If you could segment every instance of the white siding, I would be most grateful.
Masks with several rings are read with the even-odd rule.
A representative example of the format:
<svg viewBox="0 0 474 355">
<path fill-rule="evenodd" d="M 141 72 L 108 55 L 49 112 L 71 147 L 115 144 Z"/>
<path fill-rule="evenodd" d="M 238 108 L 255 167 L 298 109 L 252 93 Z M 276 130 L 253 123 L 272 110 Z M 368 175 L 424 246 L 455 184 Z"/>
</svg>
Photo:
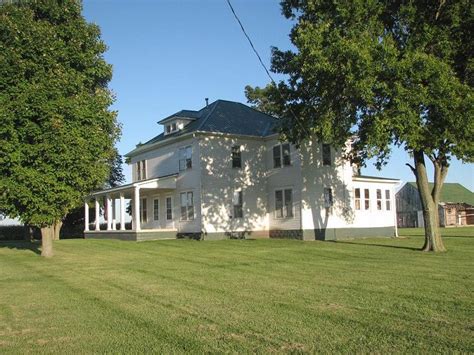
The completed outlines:
<svg viewBox="0 0 474 355">
<path fill-rule="evenodd" d="M 203 214 L 202 227 L 203 232 L 207 233 L 241 231 L 260 231 L 268 229 L 267 212 L 267 198 L 265 176 L 265 147 L 262 141 L 250 139 L 232 138 L 225 138 L 221 136 L 203 136 L 200 140 L 201 163 L 202 207 Z M 243 190 L 243 218 L 230 218 L 233 214 L 233 206 L 232 199 L 234 191 L 239 189 Z M 241 145 L 242 168 L 232 168 L 231 150 L 234 145 Z"/>
</svg>

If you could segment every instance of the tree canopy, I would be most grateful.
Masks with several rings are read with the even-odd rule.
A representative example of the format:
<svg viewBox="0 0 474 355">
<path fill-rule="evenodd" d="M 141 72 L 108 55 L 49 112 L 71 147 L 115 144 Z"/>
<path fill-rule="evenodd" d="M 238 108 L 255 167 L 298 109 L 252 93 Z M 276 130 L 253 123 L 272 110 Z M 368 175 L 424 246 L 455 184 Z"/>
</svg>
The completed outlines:
<svg viewBox="0 0 474 355">
<path fill-rule="evenodd" d="M 454 156 L 466 162 L 474 161 L 474 100 L 473 95 L 474 67 L 473 54 L 474 9 L 472 1 L 465 0 L 450 2 L 444 0 L 404 1 L 382 1 L 372 0 L 341 2 L 325 0 L 286 0 L 281 2 L 283 15 L 296 22 L 289 36 L 296 50 L 282 51 L 276 48 L 272 49 L 272 72 L 286 75 L 288 79 L 277 84 L 285 100 L 280 116 L 285 117 L 280 131 L 291 141 L 300 143 L 313 137 L 341 146 L 350 136 L 357 135 L 352 158 L 364 163 L 368 158 L 376 157 L 379 168 L 387 161 L 393 146 L 401 146 L 413 155 L 415 163 L 411 166 L 425 200 L 424 209 L 431 211 L 425 218 L 427 229 L 427 250 L 444 249 L 439 238 L 434 213 L 442 184 L 447 174 L 450 159 Z M 424 157 L 433 161 L 435 169 L 435 187 L 429 192 Z M 268 107 L 268 103 L 258 98 L 256 106 Z M 255 90 L 246 87 L 246 93 L 254 94 Z M 255 98 L 247 94 L 250 103 Z M 268 99 L 272 97 L 258 93 Z"/>
<path fill-rule="evenodd" d="M 116 156 L 114 145 L 120 134 L 120 128 L 116 120 L 116 113 L 108 109 L 115 99 L 107 87 L 112 75 L 112 67 L 102 58 L 107 46 L 100 38 L 100 31 L 97 25 L 87 23 L 82 16 L 80 2 L 73 0 L 40 1 L 20 2 L 0 5 L 0 203 L 0 209 L 12 217 L 18 217 L 25 223 L 43 228 L 45 233 L 72 209 L 82 203 L 83 196 L 92 190 L 102 186 L 109 176 L 111 165 Z"/>
</svg>

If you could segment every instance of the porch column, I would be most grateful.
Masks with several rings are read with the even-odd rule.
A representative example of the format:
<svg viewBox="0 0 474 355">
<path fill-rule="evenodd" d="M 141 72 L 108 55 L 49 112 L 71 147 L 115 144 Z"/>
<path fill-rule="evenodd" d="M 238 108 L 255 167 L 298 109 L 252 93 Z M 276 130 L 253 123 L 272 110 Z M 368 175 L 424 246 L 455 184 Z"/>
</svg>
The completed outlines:
<svg viewBox="0 0 474 355">
<path fill-rule="evenodd" d="M 85 226 L 84 231 L 89 231 L 89 209 L 88 200 L 85 200 L 84 207 L 84 220 Z"/>
<path fill-rule="evenodd" d="M 96 195 L 95 200 L 95 230 L 98 231 L 100 230 L 100 206 L 98 197 Z"/>
<path fill-rule="evenodd" d="M 111 205 L 111 199 L 109 195 L 106 196 L 106 201 L 107 219 L 107 231 L 111 231 L 112 221 L 113 216 L 112 215 L 113 213 Z"/>
<path fill-rule="evenodd" d="M 125 230 L 125 201 L 123 193 L 121 194 L 120 195 L 120 230 Z"/>
<path fill-rule="evenodd" d="M 112 216 L 112 230 L 116 230 L 116 199 L 114 198 L 112 198 Z"/>
<path fill-rule="evenodd" d="M 136 231 L 140 231 L 140 200 L 139 187 L 135 186 L 134 190 L 133 207 L 133 229 Z"/>
</svg>

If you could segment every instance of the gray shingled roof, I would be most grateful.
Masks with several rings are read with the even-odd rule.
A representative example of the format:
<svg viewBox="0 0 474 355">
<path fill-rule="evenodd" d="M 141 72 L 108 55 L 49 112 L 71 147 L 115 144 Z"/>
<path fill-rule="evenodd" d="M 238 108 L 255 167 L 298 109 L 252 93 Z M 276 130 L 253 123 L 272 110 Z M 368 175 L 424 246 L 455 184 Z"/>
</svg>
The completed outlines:
<svg viewBox="0 0 474 355">
<path fill-rule="evenodd" d="M 158 122 L 159 123 L 174 117 L 187 117 L 195 119 L 187 125 L 182 130 L 166 135 L 162 133 L 151 139 L 125 155 L 130 157 L 139 147 L 141 151 L 144 146 L 150 145 L 161 141 L 170 140 L 176 137 L 189 133 L 198 131 L 222 133 L 261 137 L 265 137 L 274 134 L 278 122 L 277 118 L 263 113 L 241 103 L 223 100 L 218 100 L 198 111 L 186 110 L 182 110 Z"/>
</svg>

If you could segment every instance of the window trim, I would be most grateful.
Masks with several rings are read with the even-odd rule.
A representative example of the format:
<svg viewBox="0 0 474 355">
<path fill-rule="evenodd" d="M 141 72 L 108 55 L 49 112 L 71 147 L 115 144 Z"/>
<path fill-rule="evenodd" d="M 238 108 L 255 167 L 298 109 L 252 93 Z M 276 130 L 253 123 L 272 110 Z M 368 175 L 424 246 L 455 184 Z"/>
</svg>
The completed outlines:
<svg viewBox="0 0 474 355">
<path fill-rule="evenodd" d="M 383 210 L 382 197 L 382 191 L 384 191 L 380 188 L 376 188 L 376 205 L 377 211 L 381 211 Z M 380 193 L 380 198 L 379 195 L 379 191 Z"/>
<path fill-rule="evenodd" d="M 286 187 L 282 187 L 276 188 L 273 190 L 274 202 L 274 211 L 273 216 L 274 214 L 274 219 L 281 220 L 285 220 L 294 219 L 295 217 L 294 194 L 294 190 L 293 186 L 289 187 L 290 186 Z M 277 214 L 278 209 L 277 208 L 277 200 L 276 196 L 278 190 L 282 192 L 282 209 L 283 213 L 281 218 Z M 288 215 L 287 203 L 285 193 L 288 190 L 292 191 L 291 192 L 291 216 Z"/>
<path fill-rule="evenodd" d="M 232 168 L 235 169 L 241 169 L 242 167 L 242 146 L 240 145 L 233 145 L 231 148 L 231 160 Z M 234 153 L 238 153 L 238 157 L 234 157 Z M 235 147 L 236 148 L 238 148 L 238 152 L 234 152 Z M 237 161 L 238 161 L 238 165 L 234 163 Z"/>
<path fill-rule="evenodd" d="M 361 201 L 362 201 L 361 197 L 361 193 L 362 189 L 359 187 L 354 187 L 354 209 L 357 211 L 361 211 L 362 209 Z M 357 197 L 356 190 L 360 191 L 359 192 L 359 197 Z M 357 207 L 357 202 L 359 202 L 358 206 Z"/>
<path fill-rule="evenodd" d="M 168 221 L 173 221 L 174 219 L 174 207 L 173 196 L 169 195 L 165 197 L 165 220 Z M 169 199 L 170 203 L 170 209 L 171 215 L 169 219 L 168 217 L 168 207 L 167 203 Z"/>
<path fill-rule="evenodd" d="M 179 194 L 180 217 L 180 221 L 185 222 L 194 221 L 196 217 L 195 214 L 195 210 L 194 205 L 195 207 L 194 195 L 193 190 L 187 190 L 185 191 L 181 191 Z M 186 205 L 187 206 L 182 206 L 182 195 L 185 194 L 186 196 Z M 182 211 L 183 207 L 187 208 L 186 209 L 186 218 L 183 218 Z M 189 199 L 188 197 L 190 193 L 191 194 L 192 202 L 191 206 L 190 204 L 189 206 Z M 192 209 L 192 218 L 189 218 L 190 214 L 189 213 L 190 206 Z"/>
<path fill-rule="evenodd" d="M 321 148 L 321 153 L 322 165 L 325 166 L 332 166 L 332 152 L 331 145 L 326 143 L 322 143 Z M 326 152 L 326 147 L 329 150 L 327 151 Z M 325 155 L 328 154 L 329 154 L 329 156 Z"/>
<path fill-rule="evenodd" d="M 244 218 L 244 207 L 243 209 L 244 204 L 243 191 L 240 187 L 240 189 L 236 189 L 233 191 L 232 200 L 232 218 L 236 219 L 240 219 Z M 235 204 L 235 197 L 236 193 L 240 194 L 239 198 L 240 202 L 240 204 Z M 236 216 L 236 208 L 240 208 L 240 216 Z"/>
<path fill-rule="evenodd" d="M 180 172 L 192 169 L 193 145 L 192 147 L 191 143 L 190 145 L 183 146 L 178 148 L 178 169 Z M 186 152 L 184 153 L 185 155 L 188 148 L 189 148 L 191 153 L 189 158 L 185 156 L 183 160 L 181 157 L 181 151 L 182 151 Z M 184 161 L 184 167 L 182 170 L 181 166 L 181 162 Z M 189 162 L 189 167 L 188 164 L 188 160 Z"/>
<path fill-rule="evenodd" d="M 292 151 L 291 147 L 291 143 L 287 142 L 281 142 L 272 146 L 272 157 L 273 169 L 278 169 L 292 166 L 291 151 Z M 278 146 L 279 154 L 278 158 L 279 160 L 279 166 L 275 166 L 275 148 L 277 148 Z M 288 156 L 288 164 L 285 163 L 285 157 L 283 147 L 284 145 L 288 145 L 288 153 L 287 158 Z"/>
<path fill-rule="evenodd" d="M 387 211 L 391 211 L 392 209 L 392 194 L 390 189 L 385 189 L 385 210 Z M 388 199 L 387 196 L 387 191 L 388 193 Z"/>
<path fill-rule="evenodd" d="M 148 223 L 148 207 L 147 209 L 148 198 L 146 197 L 141 197 L 140 200 L 140 223 Z"/>
<path fill-rule="evenodd" d="M 153 197 L 153 221 L 160 221 L 160 215 L 159 217 L 160 207 L 160 198 L 158 197 Z M 156 206 L 155 201 L 157 201 L 157 205 Z M 158 208 L 155 208 L 156 207 Z M 158 218 L 155 218 L 156 217 Z"/>
<path fill-rule="evenodd" d="M 371 209 L 370 195 L 370 190 L 369 188 L 365 188 L 363 189 L 364 193 L 364 199 L 363 197 L 364 203 L 364 211 L 370 211 Z M 368 196 L 366 196 L 366 192 L 368 192 Z"/>
</svg>

